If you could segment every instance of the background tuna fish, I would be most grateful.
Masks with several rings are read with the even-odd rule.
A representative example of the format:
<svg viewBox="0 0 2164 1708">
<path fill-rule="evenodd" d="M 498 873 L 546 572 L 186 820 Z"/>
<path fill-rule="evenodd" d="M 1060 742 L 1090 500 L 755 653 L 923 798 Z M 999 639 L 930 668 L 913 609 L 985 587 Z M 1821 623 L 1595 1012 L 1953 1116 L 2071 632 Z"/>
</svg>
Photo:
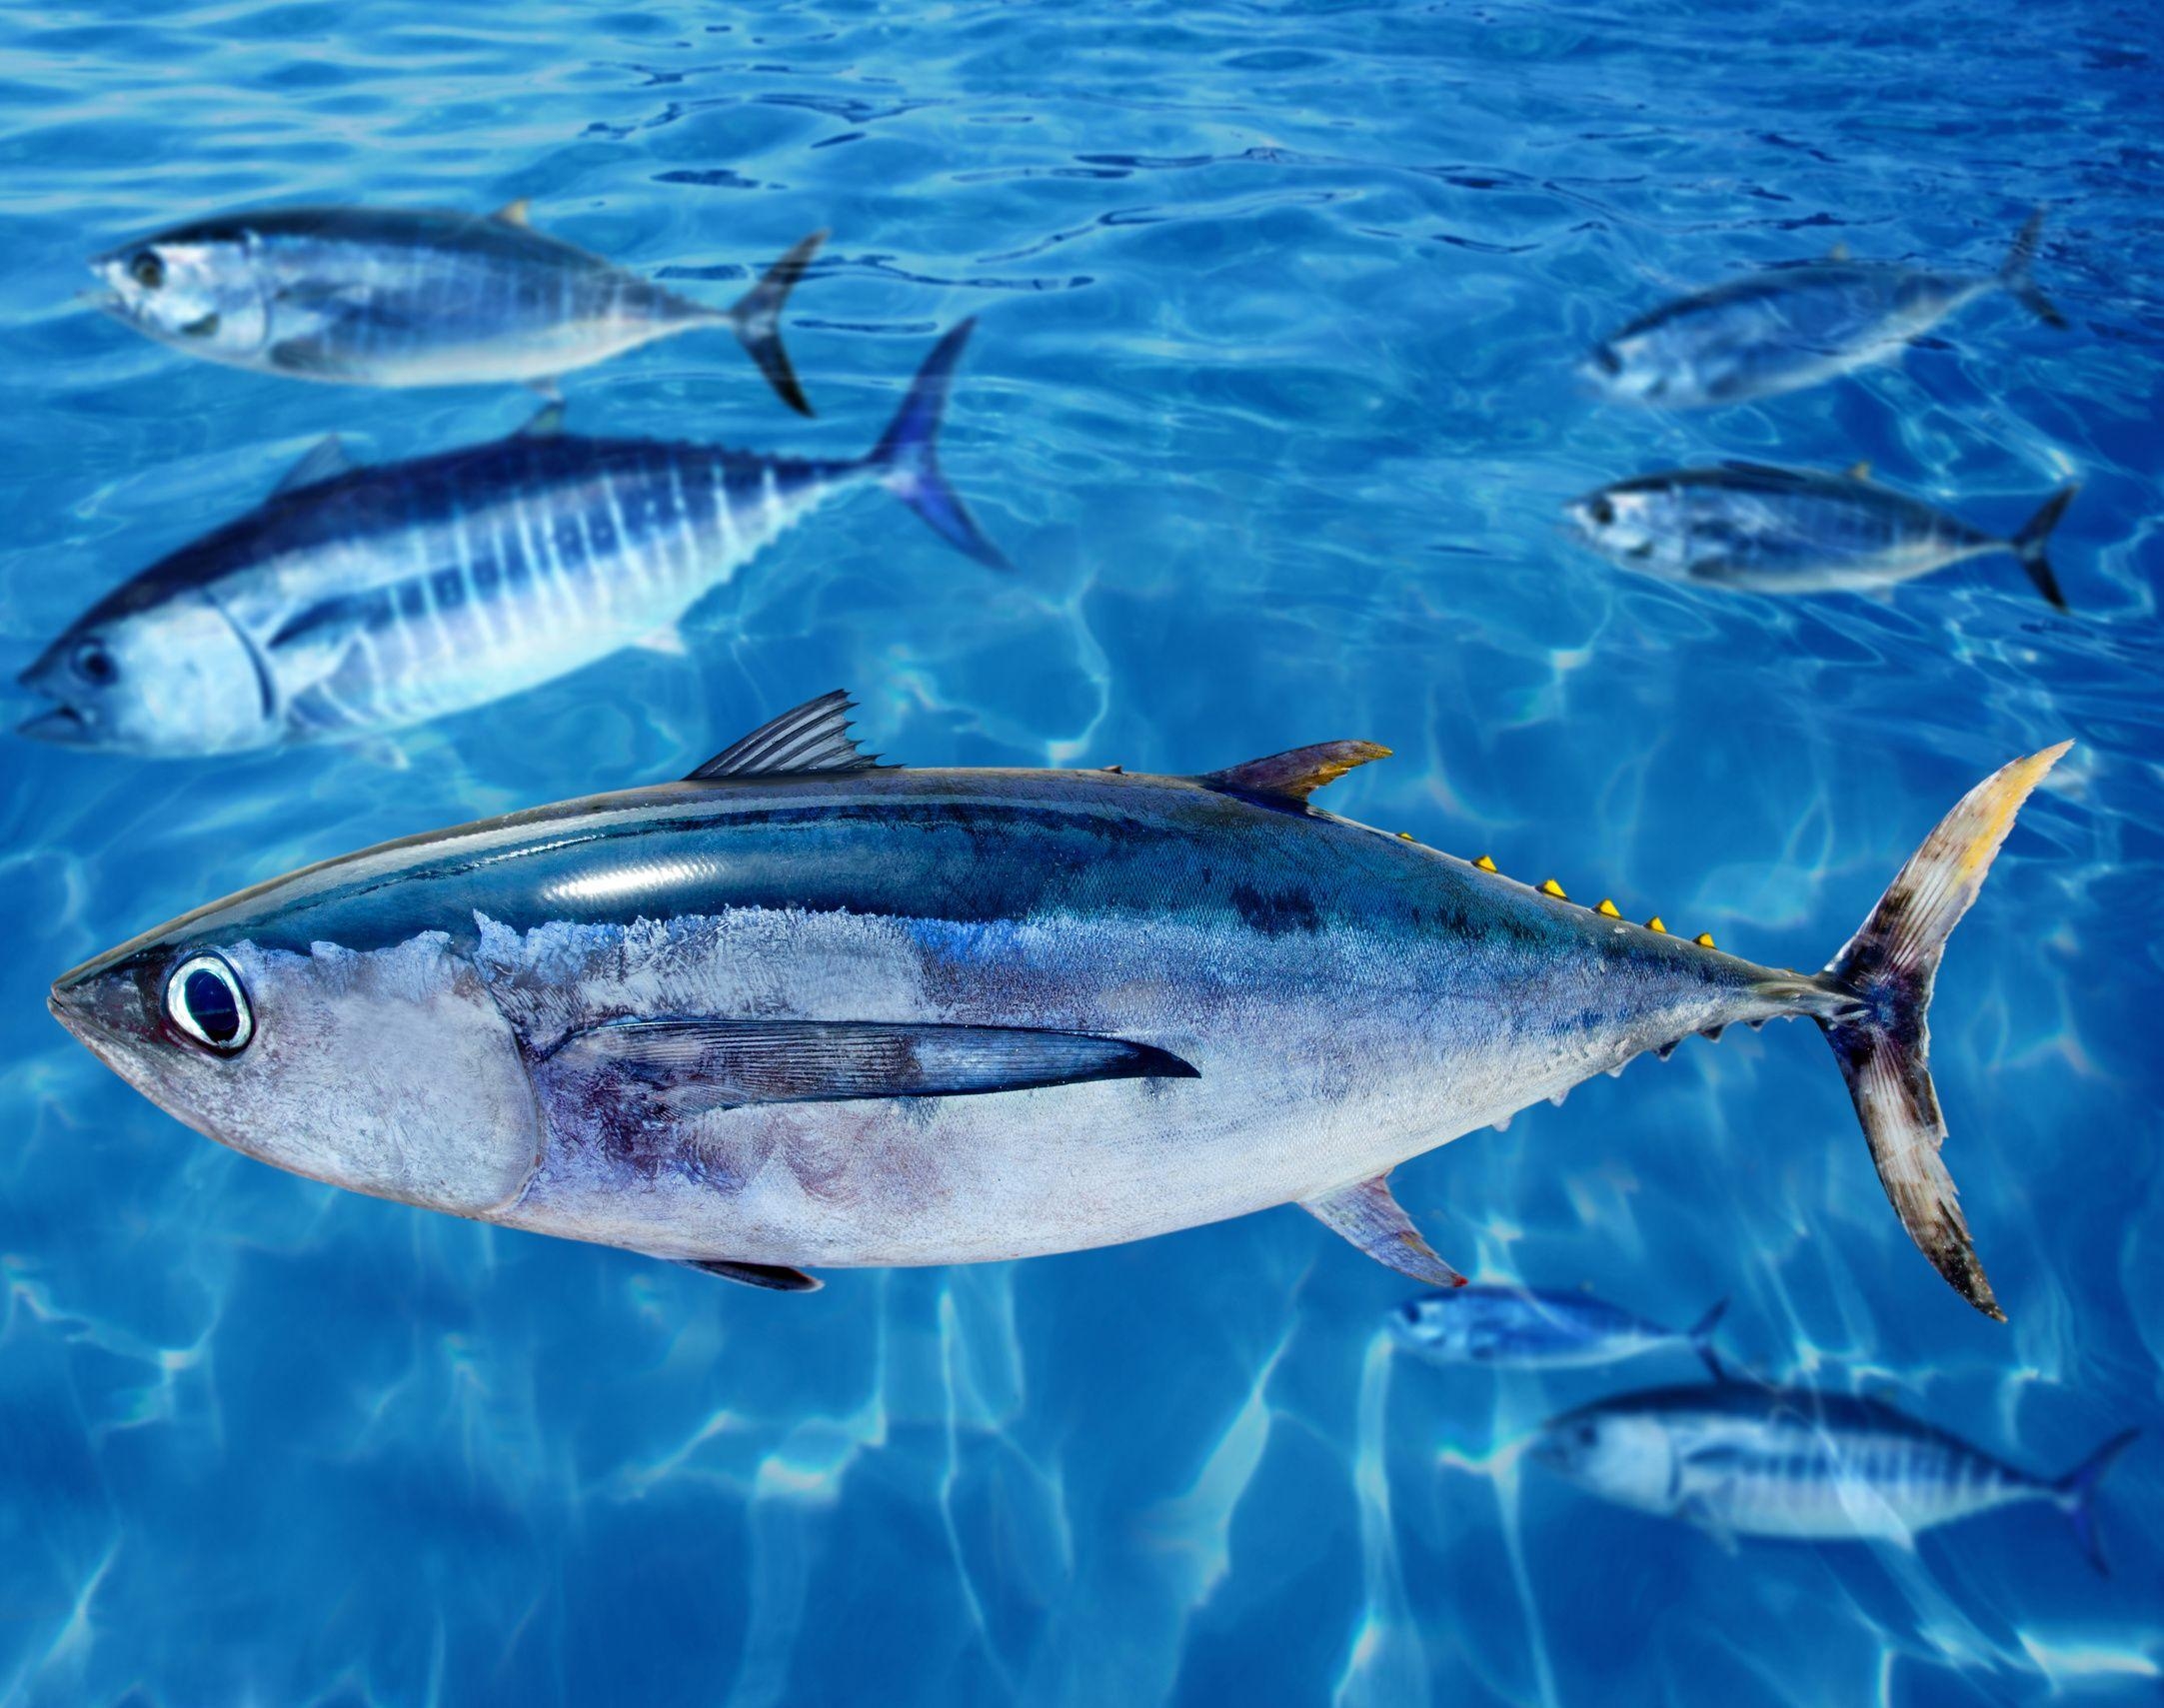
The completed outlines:
<svg viewBox="0 0 2164 1708">
<path fill-rule="evenodd" d="M 316 865 L 199 909 L 76 968 L 52 988 L 55 1015 L 135 1087 L 214 1138 L 313 1178 L 454 1213 L 674 1258 L 767 1287 L 811 1287 L 800 1265 L 961 1264 L 1123 1242 L 1295 1201 L 1380 1263 L 1429 1283 L 1462 1285 L 1393 1199 L 1387 1175 L 1402 1160 L 1696 1032 L 1807 1015 L 1827 1030 L 1890 1197 L 1932 1263 L 1980 1310 L 1999 1315 L 1937 1151 L 1945 1131 L 1927 1069 L 1923 1015 L 1946 936 L 1970 903 L 2021 803 L 2064 748 L 2006 766 L 1953 809 L 1823 974 L 1774 970 L 1597 908 L 1311 809 L 1311 793 L 1386 749 L 1334 742 L 1196 777 L 881 768 L 855 750 L 838 693 L 786 714 L 677 783 L 478 823 Z"/>
<path fill-rule="evenodd" d="M 1641 1392 L 1602 1400 L 1567 1413 L 1545 1426 L 1531 1456 L 1606 1500 L 1698 1525 L 1730 1546 L 1738 1536 L 1823 1540 L 1872 1539 L 1906 1543 L 1919 1532 L 2004 1506 L 2049 1503 L 2067 1517 L 2083 1550 L 2100 1572 L 2106 1568 L 2092 1512 L 2099 1480 L 2137 1432 L 2118 1434 L 2067 1475 L 2055 1480 L 2038 1479 L 1880 1401 L 1828 1393 L 1721 1383 Z"/>
<path fill-rule="evenodd" d="M 1994 536 L 1872 482 L 1862 465 L 1838 475 L 1730 462 L 1713 468 L 1668 471 L 1614 483 L 1571 503 L 1565 511 L 1580 540 L 1620 566 L 1671 580 L 1766 594 L 1802 594 L 1883 589 L 1970 559 L 2004 553 L 2014 556 L 2048 603 L 2062 611 L 2067 608 L 2047 556 L 2047 540 L 2079 488 L 2069 487 L 2050 497 L 2011 539 Z"/>
<path fill-rule="evenodd" d="M 781 342 L 778 316 L 826 234 L 800 242 L 731 310 L 711 310 L 530 227 L 523 200 L 487 217 L 432 211 L 337 208 L 272 210 L 192 222 L 100 256 L 90 266 L 114 294 L 100 305 L 150 337 L 211 361 L 299 378 L 388 387 L 549 381 L 646 343 L 700 326 L 729 325 L 785 403 L 812 414 Z"/>
<path fill-rule="evenodd" d="M 890 490 L 955 547 L 988 566 L 1003 563 L 939 473 L 935 447 L 951 379 L 973 324 L 965 321 L 936 347 L 878 447 L 854 461 L 787 460 L 694 445 L 586 439 L 531 430 L 503 441 L 397 465 L 349 469 L 334 439 L 304 461 L 261 509 L 176 553 L 117 590 L 69 628 L 20 679 L 57 706 L 21 727 L 43 741 L 164 756 L 199 756 L 386 731 L 485 703 L 553 679 L 637 642 L 674 647 L 672 624 L 792 526 L 833 499 L 865 485 Z"/>
<path fill-rule="evenodd" d="M 1687 1330 L 1671 1330 L 1597 1298 L 1578 1293 L 1503 1286 L 1469 1285 L 1405 1302 L 1390 1313 L 1389 1326 L 1397 1344 L 1433 1362 L 1518 1370 L 1565 1369 L 1598 1366 L 1669 1348 L 1685 1348 L 1699 1357 L 1717 1380 L 1723 1372 L 1710 1340 L 1727 1302 L 1718 1302 Z"/>
<path fill-rule="evenodd" d="M 2050 326 L 2066 324 L 2028 278 L 2043 217 L 2039 212 L 2023 227 L 1998 275 L 1969 275 L 1849 261 L 1842 251 L 1820 264 L 1761 272 L 1664 305 L 1625 326 L 1593 349 L 1579 371 L 1602 394 L 1614 400 L 1679 408 L 1734 403 L 1801 389 L 1862 367 L 1897 357 L 1905 345 L 1980 296 L 2004 289 Z"/>
</svg>

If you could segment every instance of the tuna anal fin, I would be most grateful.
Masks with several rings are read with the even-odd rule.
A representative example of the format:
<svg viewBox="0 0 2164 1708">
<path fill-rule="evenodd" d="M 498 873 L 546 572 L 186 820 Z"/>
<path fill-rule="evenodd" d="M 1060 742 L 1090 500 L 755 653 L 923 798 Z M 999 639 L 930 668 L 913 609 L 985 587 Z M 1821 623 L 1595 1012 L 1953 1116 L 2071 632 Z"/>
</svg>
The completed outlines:
<svg viewBox="0 0 2164 1708">
<path fill-rule="evenodd" d="M 1380 1264 L 1427 1284 L 1456 1287 L 1465 1285 L 1467 1278 L 1438 1256 L 1427 1243 L 1391 1194 L 1385 1174 L 1303 1202 L 1302 1206 L 1324 1224 Z"/>
<path fill-rule="evenodd" d="M 664 1119 L 756 1104 L 987 1094 L 1113 1078 L 1197 1076 L 1192 1066 L 1162 1049 L 1113 1037 L 1044 1029 L 875 1022 L 669 1018 L 608 1022 L 574 1033 L 548 1053 L 541 1064 L 550 1088 Z"/>
<path fill-rule="evenodd" d="M 820 1289 L 825 1283 L 802 1270 L 785 1266 L 720 1259 L 680 1259 L 684 1266 L 743 1285 L 783 1292 L 807 1292 Z"/>
<path fill-rule="evenodd" d="M 1208 788 L 1282 805 L 1304 806 L 1311 795 L 1359 766 L 1389 756 L 1391 750 L 1370 742 L 1340 741 L 1303 748 L 1248 762 L 1198 779 Z"/>
</svg>

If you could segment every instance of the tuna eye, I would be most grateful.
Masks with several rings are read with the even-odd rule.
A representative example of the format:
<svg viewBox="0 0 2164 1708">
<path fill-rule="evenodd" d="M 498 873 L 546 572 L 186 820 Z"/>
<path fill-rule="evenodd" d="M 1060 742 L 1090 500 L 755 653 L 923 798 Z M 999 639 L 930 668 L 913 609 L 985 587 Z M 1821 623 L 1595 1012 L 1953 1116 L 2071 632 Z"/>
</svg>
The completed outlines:
<svg viewBox="0 0 2164 1708">
<path fill-rule="evenodd" d="M 101 642 L 87 640 L 77 648 L 71 661 L 74 669 L 87 683 L 101 687 L 111 684 L 118 676 L 118 667 L 111 654 Z"/>
<path fill-rule="evenodd" d="M 237 974 L 222 958 L 213 954 L 197 954 L 181 962 L 168 977 L 165 1002 L 172 1021 L 182 1032 L 222 1054 L 233 1055 L 246 1047 L 253 1034 L 253 1017 L 250 1002 Z"/>
<path fill-rule="evenodd" d="M 137 254 L 129 264 L 129 272 L 133 279 L 146 290 L 158 290 L 165 280 L 165 266 L 155 252 L 146 250 Z"/>
<path fill-rule="evenodd" d="M 1605 527 L 1612 525 L 1615 519 L 1614 507 L 1606 497 L 1593 499 L 1588 508 L 1589 515 L 1596 526 Z"/>
</svg>

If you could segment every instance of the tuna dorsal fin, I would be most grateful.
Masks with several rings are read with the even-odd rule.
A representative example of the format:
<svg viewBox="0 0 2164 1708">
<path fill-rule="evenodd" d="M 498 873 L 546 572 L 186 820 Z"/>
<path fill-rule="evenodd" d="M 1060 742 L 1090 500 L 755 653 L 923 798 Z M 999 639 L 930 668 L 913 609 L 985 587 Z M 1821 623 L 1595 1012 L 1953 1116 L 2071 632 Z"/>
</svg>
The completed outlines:
<svg viewBox="0 0 2164 1708">
<path fill-rule="evenodd" d="M 1382 1265 L 1428 1284 L 1455 1287 L 1466 1285 L 1466 1278 L 1434 1252 L 1393 1197 L 1384 1174 L 1302 1202 L 1302 1206 L 1325 1225 Z"/>
<path fill-rule="evenodd" d="M 760 727 L 695 770 L 686 781 L 831 772 L 842 773 L 878 769 L 878 756 L 864 754 L 850 734 L 847 714 L 856 706 L 844 691 L 836 690 L 806 703 Z"/>
<path fill-rule="evenodd" d="M 522 197 L 505 204 L 490 217 L 501 223 L 523 228 L 531 227 L 531 199 Z"/>
<path fill-rule="evenodd" d="M 331 435 L 320 442 L 291 467 L 273 490 L 273 497 L 282 496 L 327 481 L 348 472 L 356 466 L 337 435 Z"/>
<path fill-rule="evenodd" d="M 1340 741 L 1307 747 L 1256 760 L 1199 778 L 1208 788 L 1281 804 L 1303 807 L 1311 795 L 1362 764 L 1390 756 L 1391 750 L 1370 742 Z"/>
</svg>

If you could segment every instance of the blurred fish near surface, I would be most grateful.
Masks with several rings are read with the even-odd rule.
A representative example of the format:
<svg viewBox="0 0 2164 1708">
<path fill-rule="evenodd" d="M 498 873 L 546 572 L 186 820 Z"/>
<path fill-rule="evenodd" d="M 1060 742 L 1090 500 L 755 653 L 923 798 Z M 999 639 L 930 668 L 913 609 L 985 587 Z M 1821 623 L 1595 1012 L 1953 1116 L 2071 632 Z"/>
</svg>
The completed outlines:
<svg viewBox="0 0 2164 1708">
<path fill-rule="evenodd" d="M 728 324 L 783 401 L 802 414 L 813 414 L 780 338 L 779 313 L 827 234 L 818 232 L 793 248 L 732 309 L 711 309 L 533 228 L 523 199 L 485 217 L 445 211 L 330 207 L 277 209 L 194 221 L 99 255 L 89 265 L 111 291 L 96 306 L 161 343 L 222 364 L 304 379 L 383 387 L 441 386 L 517 382 L 539 385 L 642 345 L 700 327 Z"/>
<path fill-rule="evenodd" d="M 2029 278 L 2043 217 L 2039 210 L 2022 228 L 1997 274 L 1969 274 L 1850 260 L 1842 248 L 1816 264 L 1765 270 L 1659 306 L 1597 344 L 1579 366 L 1580 377 L 1613 401 L 1681 408 L 1732 404 L 1798 390 L 1898 356 L 1907 345 L 1976 299 L 2005 290 L 2049 326 L 2064 327 L 2064 319 Z"/>
<path fill-rule="evenodd" d="M 1875 1398 L 1738 1382 L 1639 1391 L 1593 1402 L 1552 1419 L 1532 1442 L 1530 1457 L 1607 1501 L 1694 1524 L 1731 1548 L 1739 1536 L 1830 1541 L 1860 1539 L 1907 1543 L 1922 1531 L 2011 1505 L 2049 1504 L 2066 1517 L 2082 1550 L 2100 1572 L 2108 1569 L 2097 1533 L 2093 1506 L 2102 1477 L 2139 1432 L 2130 1429 L 2111 1438 L 2074 1469 L 2055 1479 L 2036 1476 Z"/>
<path fill-rule="evenodd" d="M 1671 470 L 1615 482 L 1575 500 L 1564 509 L 1579 541 L 1624 568 L 1680 583 L 1775 595 L 1881 591 L 1969 559 L 2005 554 L 2015 557 L 2045 600 L 2056 610 L 2068 609 L 2047 555 L 2047 540 L 2079 488 L 2070 486 L 2051 496 L 2011 538 L 1994 535 L 1873 482 L 1866 464 L 1835 474 L 1732 461 L 1715 467 Z"/>
<path fill-rule="evenodd" d="M 1724 1374 L 1711 1339 L 1728 1303 L 1720 1299 L 1686 1330 L 1669 1329 L 1591 1295 L 1499 1285 L 1470 1285 L 1406 1301 L 1390 1312 L 1389 1327 L 1398 1346 L 1438 1364 L 1471 1364 L 1510 1370 L 1550 1370 L 1595 1367 L 1671 1348 L 1687 1349 L 1703 1361 L 1716 1380 Z"/>
</svg>

